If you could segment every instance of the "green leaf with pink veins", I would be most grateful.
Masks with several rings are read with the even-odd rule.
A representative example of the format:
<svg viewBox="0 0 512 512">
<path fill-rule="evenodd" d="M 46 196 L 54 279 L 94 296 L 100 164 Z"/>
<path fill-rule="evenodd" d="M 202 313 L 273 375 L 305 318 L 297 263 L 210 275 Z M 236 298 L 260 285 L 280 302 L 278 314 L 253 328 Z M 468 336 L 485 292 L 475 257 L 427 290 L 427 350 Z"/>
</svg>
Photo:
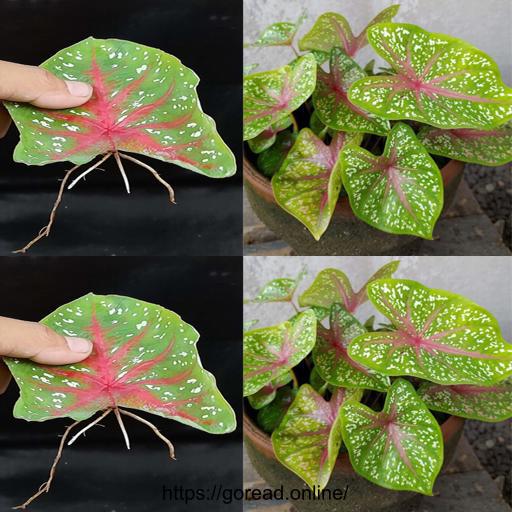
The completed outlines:
<svg viewBox="0 0 512 512">
<path fill-rule="evenodd" d="M 498 66 L 489 56 L 462 40 L 441 34 L 431 33 L 415 25 L 392 23 L 379 23 L 368 30 L 368 39 L 375 51 L 394 68 L 396 75 L 366 77 L 357 81 L 350 87 L 349 98 L 356 106 L 390 120 L 411 119 L 440 128 L 450 129 L 461 128 L 490 129 L 500 125 L 512 118 L 512 90 L 503 83 Z"/>
<path fill-rule="evenodd" d="M 362 397 L 362 390 L 351 390 L 340 388 L 334 390 L 331 398 L 328 402 L 308 384 L 303 384 L 280 424 L 274 431 L 272 435 L 272 443 L 276 457 L 281 463 L 296 474 L 317 492 L 325 488 L 331 476 L 342 442 L 340 410 L 346 400 L 356 401 Z"/>
<path fill-rule="evenodd" d="M 307 127 L 300 131 L 298 138 L 278 172 L 272 177 L 272 187 L 276 201 L 285 210 L 306 226 L 316 240 L 319 240 L 328 227 L 342 187 L 341 172 L 339 161 L 340 152 L 346 144 L 359 144 L 362 139 L 362 134 L 335 133 L 331 142 L 328 146 Z"/>
<path fill-rule="evenodd" d="M 352 466 L 357 473 L 369 481 L 388 489 L 413 491 L 428 495 L 432 495 L 434 481 L 442 466 L 444 453 L 443 448 L 443 437 L 437 421 L 416 393 L 412 384 L 403 379 L 395 380 L 387 393 L 385 403 L 381 413 L 361 404 L 352 402 L 345 403 L 340 412 L 343 439 L 348 451 Z"/>
<path fill-rule="evenodd" d="M 245 333 L 243 341 L 243 362 L 244 396 L 253 395 L 271 381 L 287 373 L 308 355 L 313 347 L 316 339 L 316 326 L 317 322 L 315 314 L 308 310 L 295 316 L 290 320 L 276 326 L 257 329 Z"/>
<path fill-rule="evenodd" d="M 350 57 L 354 57 L 358 52 L 368 44 L 367 35 L 368 29 L 377 23 L 392 20 L 399 10 L 400 5 L 391 5 L 382 11 L 374 18 L 369 23 L 358 36 L 354 36 L 351 28 L 346 18 L 339 14 L 330 12 L 321 15 L 317 20 L 311 30 L 299 41 L 299 48 L 303 51 L 313 51 L 317 57 L 319 64 L 321 64 L 328 59 L 331 51 L 335 47 L 343 49 L 344 53 Z"/>
<path fill-rule="evenodd" d="M 269 404 L 275 399 L 277 391 L 284 386 L 292 381 L 292 374 L 289 372 L 271 381 L 254 394 L 247 397 L 250 405 L 253 409 L 258 410 Z"/>
<path fill-rule="evenodd" d="M 376 156 L 372 153 L 359 147 L 347 146 L 340 156 L 342 166 L 343 184 L 347 192 L 352 209 L 357 217 L 371 226 L 388 233 L 413 235 L 427 239 L 432 239 L 434 226 L 441 213 L 444 201 L 442 176 L 437 165 L 417 138 L 412 128 L 403 123 L 397 123 L 389 133 L 382 156 Z"/>
<path fill-rule="evenodd" d="M 423 127 L 418 134 L 418 138 L 430 153 L 457 160 L 489 166 L 496 166 L 503 165 L 512 161 L 512 121 L 502 126 L 489 130 L 459 129 L 447 130 L 431 127 Z"/>
<path fill-rule="evenodd" d="M 291 302 L 297 287 L 307 273 L 304 267 L 295 278 L 279 278 L 272 280 L 265 284 L 254 299 L 244 301 L 247 302 L 260 303 L 281 302 Z"/>
<path fill-rule="evenodd" d="M 297 31 L 307 17 L 305 11 L 297 20 L 296 22 L 277 22 L 266 27 L 255 42 L 245 45 L 247 47 L 260 47 L 283 46 L 291 46 Z"/>
<path fill-rule="evenodd" d="M 234 412 L 217 389 L 214 377 L 203 368 L 196 347 L 199 335 L 193 327 L 185 322 L 175 313 L 157 305 L 131 298 L 114 295 L 95 295 L 91 293 L 58 308 L 40 322 L 63 336 L 88 338 L 93 344 L 92 353 L 83 361 L 69 365 L 57 366 L 46 366 L 24 359 L 4 358 L 20 389 L 20 396 L 14 407 L 14 416 L 30 421 L 39 421 L 67 417 L 81 422 L 99 411 L 117 408 L 138 409 L 186 424 L 210 433 L 220 434 L 233 431 L 236 425 Z"/>
<path fill-rule="evenodd" d="M 276 141 L 277 135 L 282 131 L 291 126 L 292 122 L 292 118 L 288 116 L 270 126 L 254 138 L 247 141 L 250 149 L 253 153 L 257 154 L 261 153 L 272 146 Z"/>
<path fill-rule="evenodd" d="M 4 102 L 20 133 L 20 141 L 13 152 L 15 161 L 33 165 L 41 165 L 62 161 L 69 161 L 75 164 L 85 164 L 99 155 L 117 151 L 139 153 L 180 166 L 210 177 L 220 178 L 234 175 L 236 168 L 234 156 L 217 133 L 214 121 L 202 111 L 196 90 L 199 80 L 196 74 L 174 57 L 160 50 L 128 41 L 113 39 L 95 39 L 91 37 L 60 51 L 41 64 L 41 67 L 66 80 L 87 82 L 93 86 L 93 96 L 82 106 L 61 110 L 48 110 L 21 103 Z"/>
<path fill-rule="evenodd" d="M 275 70 L 257 73 L 244 77 L 243 106 L 244 140 L 253 139 L 270 126 L 288 116 L 303 104 L 311 95 L 315 87 L 317 65 L 313 55 L 307 54 L 296 59 L 290 64 Z"/>
<path fill-rule="evenodd" d="M 372 133 L 385 136 L 390 130 L 390 124 L 388 120 L 373 115 L 352 104 L 348 98 L 348 91 L 352 83 L 366 76 L 365 72 L 354 60 L 349 57 L 339 48 L 333 48 L 330 57 L 330 70 L 327 74 L 320 66 L 317 71 L 317 84 L 312 97 L 316 113 L 323 124 L 337 131 Z"/>
<path fill-rule="evenodd" d="M 267 177 L 272 177 L 281 167 L 287 155 L 295 142 L 297 138 L 297 133 L 286 130 L 277 134 L 275 142 L 271 147 L 259 154 L 258 153 L 257 164 L 258 170 L 262 172 Z"/>
<path fill-rule="evenodd" d="M 392 279 L 381 279 L 369 284 L 368 295 L 375 308 L 392 322 L 396 330 L 368 333 L 359 336 L 350 343 L 348 353 L 352 359 L 374 370 L 391 376 L 410 375 L 443 385 L 471 384 L 478 385 L 492 385 L 512 374 L 512 345 L 503 340 L 497 321 L 488 311 L 462 296 L 442 290 L 431 289 L 415 281 Z"/>
<path fill-rule="evenodd" d="M 360 306 L 368 301 L 367 288 L 370 283 L 377 279 L 392 277 L 398 268 L 400 261 L 396 260 L 384 265 L 374 273 L 360 289 L 355 293 L 349 279 L 341 270 L 329 268 L 319 272 L 315 279 L 308 289 L 303 292 L 299 298 L 299 305 L 302 307 L 311 307 L 322 308 L 324 313 L 323 316 L 319 316 L 319 321 L 327 316 L 332 305 L 336 303 L 341 304 L 348 313 L 355 313 Z"/>
<path fill-rule="evenodd" d="M 333 304 L 330 313 L 329 330 L 319 323 L 317 327 L 317 341 L 312 353 L 314 364 L 321 378 L 330 384 L 338 387 L 372 389 L 384 392 L 390 385 L 390 380 L 388 376 L 380 374 L 352 360 L 348 353 L 348 346 L 351 340 L 360 335 L 364 334 L 366 330 L 356 318 L 345 310 L 341 304 Z"/>
<path fill-rule="evenodd" d="M 512 417 L 512 378 L 489 386 L 467 385 L 457 385 L 447 386 L 431 383 L 423 383 L 418 390 L 418 394 L 429 409 L 434 410 L 461 417 L 488 422 L 497 422 L 506 420 Z"/>
</svg>

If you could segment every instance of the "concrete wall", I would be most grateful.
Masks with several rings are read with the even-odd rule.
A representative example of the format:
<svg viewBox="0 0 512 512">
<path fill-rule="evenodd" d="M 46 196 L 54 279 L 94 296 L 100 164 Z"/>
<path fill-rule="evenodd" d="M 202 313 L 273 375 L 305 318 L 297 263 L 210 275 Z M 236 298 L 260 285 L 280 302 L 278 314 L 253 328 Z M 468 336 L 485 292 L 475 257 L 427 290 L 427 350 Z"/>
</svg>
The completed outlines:
<svg viewBox="0 0 512 512">
<path fill-rule="evenodd" d="M 299 36 L 308 32 L 317 16 L 325 12 L 338 12 L 348 19 L 357 34 L 372 17 L 382 9 L 394 3 L 401 3 L 401 9 L 394 21 L 415 23 L 428 30 L 449 34 L 464 39 L 487 53 L 496 60 L 502 71 L 504 80 L 508 85 L 512 87 L 512 2 L 508 0 L 274 0 L 244 0 L 244 41 L 254 41 L 262 29 L 275 21 L 294 21 L 305 8 L 308 13 L 308 18 L 299 32 Z M 245 64 L 260 63 L 258 70 L 271 69 L 287 63 L 294 55 L 286 48 L 267 48 L 265 49 L 246 49 L 245 54 Z M 373 57 L 372 49 L 366 48 L 358 57 L 358 61 L 364 64 Z"/>
<path fill-rule="evenodd" d="M 489 310 L 499 321 L 504 337 L 512 343 L 512 257 L 439 257 L 400 257 L 401 265 L 394 277 L 414 279 L 430 287 L 445 289 L 463 295 Z M 254 297 L 262 285 L 276 277 L 294 277 L 305 265 L 308 269 L 308 274 L 299 287 L 299 292 L 306 289 L 320 270 L 331 267 L 338 268 L 348 275 L 355 289 L 361 286 L 372 273 L 385 263 L 394 259 L 389 257 L 244 257 L 244 297 Z M 258 328 L 284 321 L 294 313 L 289 304 L 266 304 L 258 305 L 250 304 L 245 306 L 245 320 L 259 319 Z M 357 313 L 358 319 L 363 320 L 375 312 L 371 304 L 367 303 Z"/>
</svg>

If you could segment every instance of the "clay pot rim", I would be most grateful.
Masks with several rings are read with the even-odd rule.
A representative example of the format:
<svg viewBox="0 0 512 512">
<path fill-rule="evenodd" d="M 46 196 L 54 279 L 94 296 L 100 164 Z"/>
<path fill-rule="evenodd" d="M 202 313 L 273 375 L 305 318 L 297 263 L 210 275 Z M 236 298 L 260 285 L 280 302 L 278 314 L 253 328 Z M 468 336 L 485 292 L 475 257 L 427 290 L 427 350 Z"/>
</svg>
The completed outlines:
<svg viewBox="0 0 512 512">
<path fill-rule="evenodd" d="M 274 196 L 270 180 L 260 173 L 244 154 L 243 161 L 243 174 L 244 178 L 255 192 L 267 202 L 277 205 L 277 202 Z M 450 160 L 445 166 L 440 169 L 443 179 L 443 183 L 444 187 L 448 187 L 463 171 L 465 163 L 457 160 Z M 343 196 L 338 200 L 334 215 L 341 215 L 347 217 L 355 218 L 347 196 Z"/>
<path fill-rule="evenodd" d="M 246 413 L 244 409 L 243 416 L 243 428 L 244 436 L 247 436 L 255 447 L 259 451 L 268 458 L 273 459 L 277 461 L 271 442 L 271 438 L 258 427 Z M 440 425 L 443 437 L 443 442 L 446 444 L 464 425 L 464 418 L 454 416 L 450 416 L 444 423 Z M 356 474 L 352 466 L 347 452 L 339 453 L 335 467 L 351 474 Z"/>
</svg>

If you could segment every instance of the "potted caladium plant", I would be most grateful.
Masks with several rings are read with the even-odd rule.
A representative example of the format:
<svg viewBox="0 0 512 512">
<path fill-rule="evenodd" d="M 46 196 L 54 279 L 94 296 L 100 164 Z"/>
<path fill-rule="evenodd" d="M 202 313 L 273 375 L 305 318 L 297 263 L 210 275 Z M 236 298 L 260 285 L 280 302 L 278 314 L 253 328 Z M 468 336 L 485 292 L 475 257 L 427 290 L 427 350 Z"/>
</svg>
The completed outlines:
<svg viewBox="0 0 512 512">
<path fill-rule="evenodd" d="M 399 264 L 395 261 L 383 266 L 358 292 L 354 291 L 347 276 L 339 269 L 329 268 L 321 271 L 296 301 L 297 279 L 282 278 L 269 282 L 253 300 L 258 303 L 289 302 L 294 308 L 291 318 L 275 326 L 247 330 L 244 335 L 244 388 L 245 402 L 244 431 L 247 451 L 256 469 L 271 486 L 284 488 L 289 493 L 294 489 L 312 489 L 308 499 L 288 494 L 299 510 L 345 510 L 366 512 L 370 510 L 407 510 L 424 495 L 431 495 L 437 475 L 453 454 L 462 431 L 464 417 L 496 423 L 512 416 L 512 346 L 503 339 L 497 321 L 488 311 L 462 296 L 443 290 L 431 289 L 415 281 L 392 278 Z M 363 321 L 356 316 L 360 306 L 369 300 L 388 323 L 375 325 L 375 316 Z M 337 501 L 332 493 L 336 489 L 345 491 L 346 502 Z"/>
<path fill-rule="evenodd" d="M 415 25 L 391 22 L 400 6 L 392 5 L 376 16 L 358 36 L 354 35 L 347 20 L 340 14 L 331 12 L 321 15 L 294 48 L 294 39 L 298 24 L 275 24 L 267 28 L 254 45 L 291 47 L 295 58 L 287 65 L 275 70 L 252 73 L 244 77 L 244 137 L 246 141 L 244 171 L 248 198 L 260 219 L 300 254 L 404 254 L 415 251 L 422 239 L 432 239 L 436 222 L 453 197 L 463 172 L 463 161 L 495 166 L 512 161 L 512 90 L 503 83 L 498 67 L 491 57 L 460 39 L 427 31 Z M 375 60 L 366 64 L 357 62 L 358 52 L 368 44 L 388 65 L 375 70 Z"/>
<path fill-rule="evenodd" d="M 213 375 L 203 368 L 196 346 L 199 336 L 198 332 L 175 313 L 157 305 L 128 297 L 113 295 L 95 295 L 91 293 L 58 308 L 40 322 L 63 335 L 85 337 L 93 342 L 93 350 L 89 357 L 80 363 L 62 366 L 48 366 L 16 358 L 3 357 L 20 389 L 20 396 L 14 407 L 14 417 L 30 421 L 45 421 L 66 417 L 75 420 L 65 430 L 47 480 L 34 495 L 16 508 L 24 509 L 39 496 L 48 492 L 65 445 L 71 445 L 87 431 L 109 415 L 116 418 L 128 449 L 130 449 L 130 439 L 122 418 L 139 421 L 150 428 L 166 445 L 170 459 L 174 459 L 174 447 L 171 441 L 148 420 L 134 413 L 134 409 L 173 420 L 213 434 L 231 433 L 236 427 L 235 413 L 218 389 Z M 94 419 L 80 429 L 75 427 L 96 415 Z"/>
</svg>

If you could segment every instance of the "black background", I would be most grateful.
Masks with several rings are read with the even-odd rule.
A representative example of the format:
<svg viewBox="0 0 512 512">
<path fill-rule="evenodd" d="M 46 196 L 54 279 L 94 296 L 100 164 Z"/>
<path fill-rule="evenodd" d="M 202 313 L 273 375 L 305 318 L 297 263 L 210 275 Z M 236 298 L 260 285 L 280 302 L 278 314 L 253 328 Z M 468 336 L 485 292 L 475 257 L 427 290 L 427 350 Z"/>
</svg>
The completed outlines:
<svg viewBox="0 0 512 512">
<path fill-rule="evenodd" d="M 139 512 L 198 510 L 202 511 L 241 510 L 241 502 L 235 502 L 229 507 L 218 501 L 193 501 L 186 506 L 183 501 L 162 501 L 162 486 L 180 485 L 194 489 L 218 486 L 242 488 L 241 408 L 241 392 L 242 258 L 94 258 L 27 258 L 0 258 L 0 311 L 2 315 L 29 320 L 39 320 L 57 307 L 90 291 L 99 294 L 116 293 L 159 304 L 176 312 L 200 332 L 198 348 L 204 367 L 215 375 L 218 387 L 237 413 L 239 427 L 235 432 L 227 435 L 214 435 L 146 413 L 139 413 L 156 425 L 175 445 L 177 461 L 170 461 L 166 447 L 147 427 L 129 418 L 123 417 L 132 442 L 132 450 L 128 453 L 114 417 L 110 416 L 101 422 L 106 428 L 95 427 L 70 447 L 66 447 L 50 493 L 32 504 L 29 510 L 60 512 L 134 511 Z M 37 423 L 12 418 L 12 410 L 19 391 L 12 381 L 7 393 L 0 397 L 0 511 L 6 511 L 25 500 L 45 481 L 62 433 L 73 420 L 61 419 Z"/>
<path fill-rule="evenodd" d="M 88 37 L 125 39 L 161 49 L 176 56 L 197 73 L 201 79 L 198 92 L 204 111 L 215 119 L 220 134 L 237 157 L 239 170 L 241 149 L 242 0 L 0 0 L 1 27 L 0 34 L 0 59 L 37 65 L 61 49 Z M 114 161 L 110 159 L 103 167 L 107 172 L 95 171 L 73 189 L 66 192 L 51 235 L 33 247 L 32 254 L 59 255 L 184 255 L 241 255 L 242 208 L 240 171 L 232 178 L 212 179 L 154 159 L 146 160 L 175 188 L 177 205 L 171 206 L 164 188 L 146 171 L 130 163 L 124 163 L 132 185 L 132 195 L 127 195 Z M 13 162 L 12 153 L 18 139 L 17 129 L 13 127 L 0 145 L 0 254 L 8 254 L 24 245 L 45 225 L 59 186 L 58 180 L 72 164 L 61 163 L 44 166 L 29 166 Z"/>
</svg>

